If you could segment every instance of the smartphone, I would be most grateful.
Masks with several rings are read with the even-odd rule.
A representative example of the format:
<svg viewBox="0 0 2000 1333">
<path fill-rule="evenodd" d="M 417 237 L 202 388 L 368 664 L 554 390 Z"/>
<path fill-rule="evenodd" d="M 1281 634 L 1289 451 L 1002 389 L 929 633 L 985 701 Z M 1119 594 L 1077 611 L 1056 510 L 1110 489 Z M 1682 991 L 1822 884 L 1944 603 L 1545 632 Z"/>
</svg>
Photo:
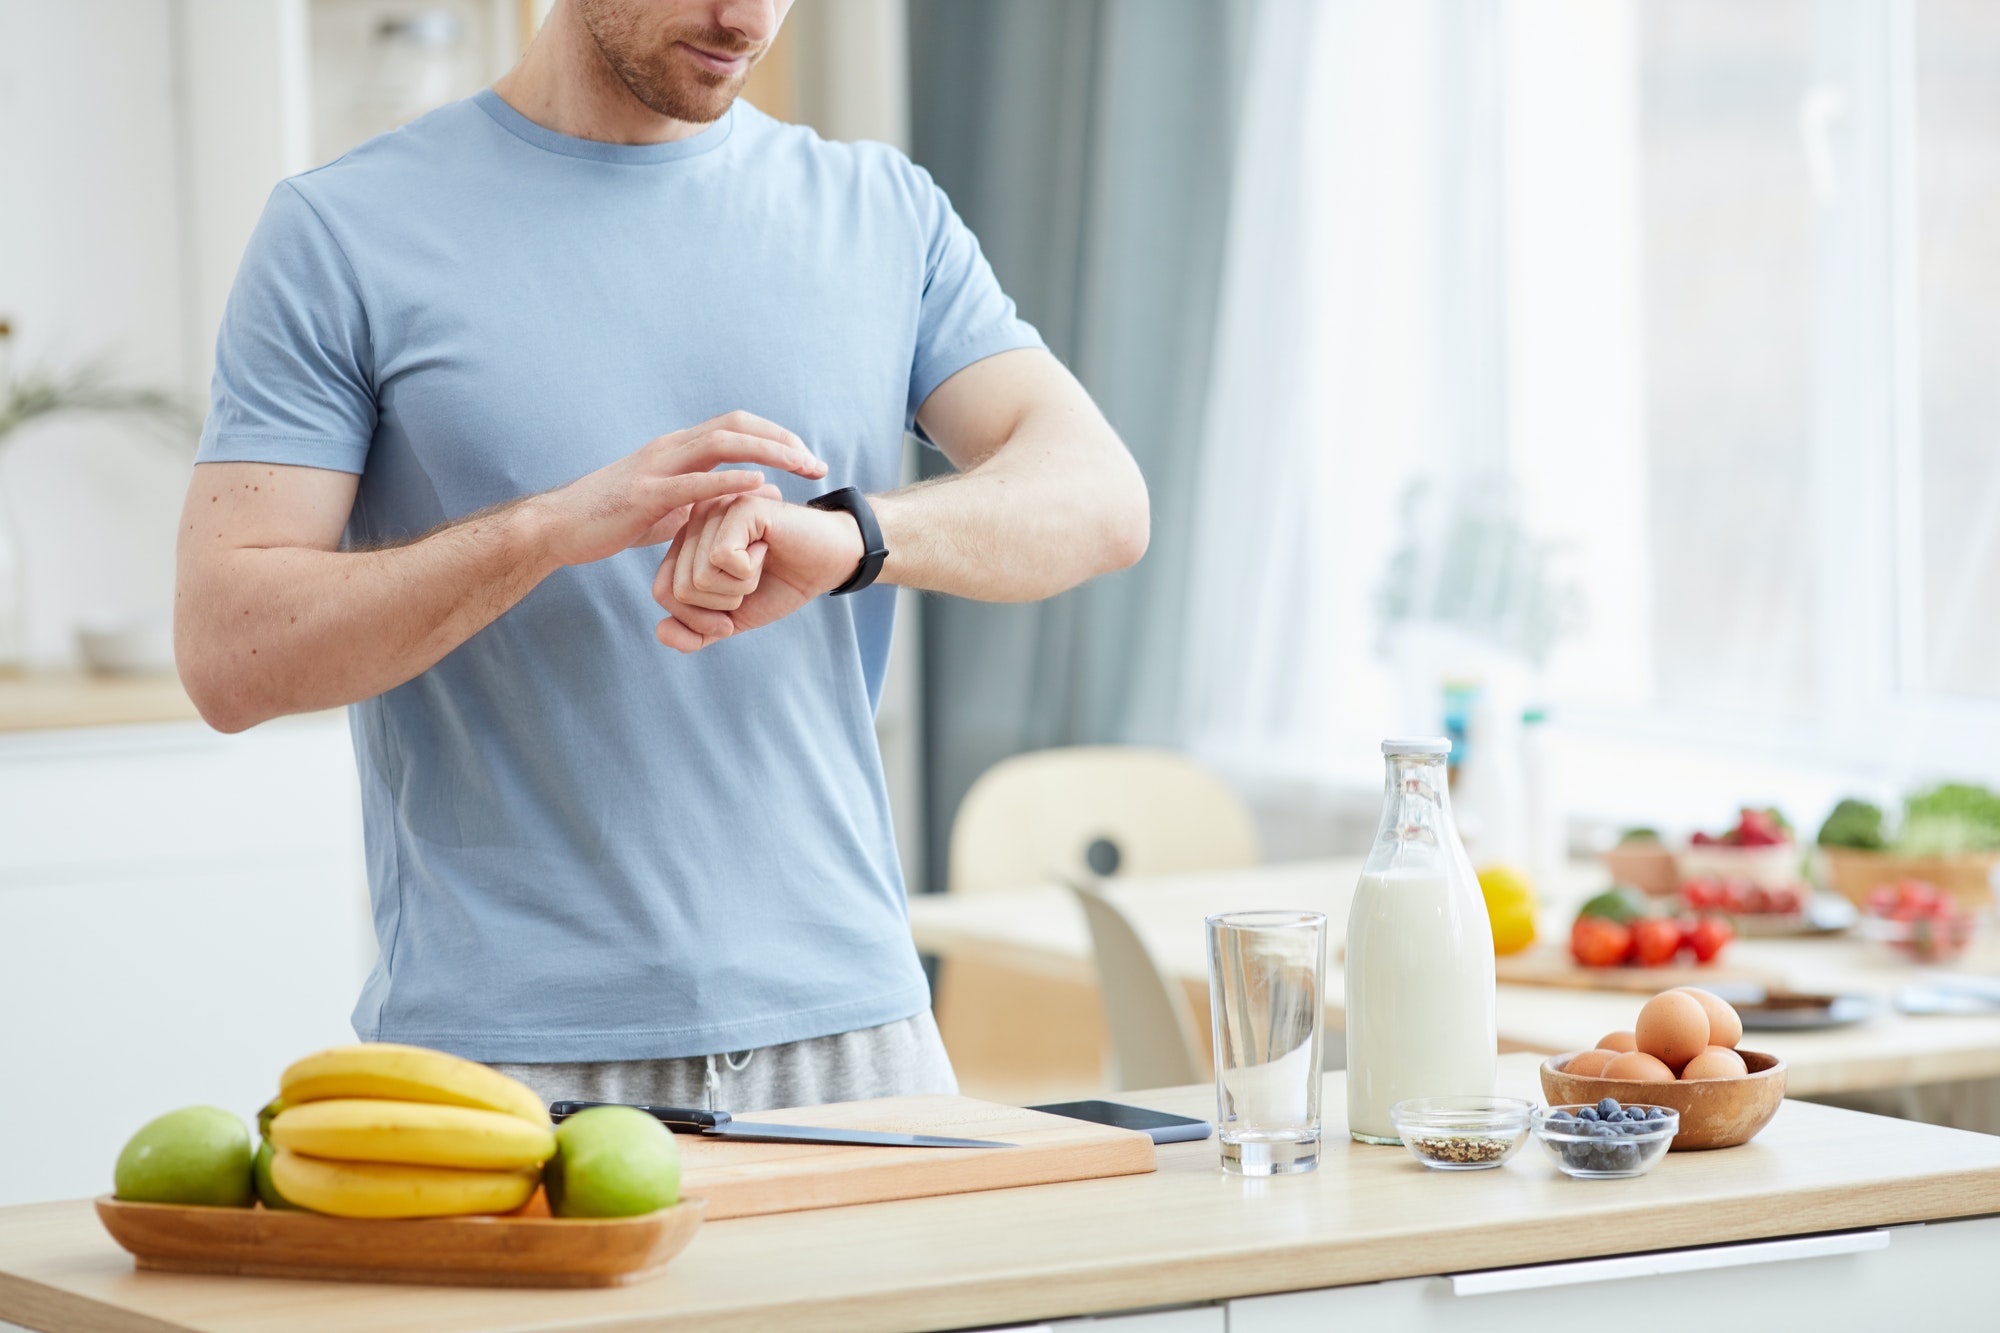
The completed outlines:
<svg viewBox="0 0 2000 1333">
<path fill-rule="evenodd" d="M 1035 1106 L 1028 1109 L 1147 1133 L 1156 1144 L 1206 1140 L 1214 1130 L 1210 1122 L 1128 1105 L 1100 1100 L 1081 1101 Z"/>
</svg>

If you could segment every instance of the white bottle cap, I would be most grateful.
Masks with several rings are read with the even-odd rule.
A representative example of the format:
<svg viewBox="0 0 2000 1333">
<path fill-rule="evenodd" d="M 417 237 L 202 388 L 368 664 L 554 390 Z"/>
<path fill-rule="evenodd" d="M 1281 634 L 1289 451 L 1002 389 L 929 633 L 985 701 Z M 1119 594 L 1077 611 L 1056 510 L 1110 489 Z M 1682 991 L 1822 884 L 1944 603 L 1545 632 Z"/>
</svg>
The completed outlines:
<svg viewBox="0 0 2000 1333">
<path fill-rule="evenodd" d="M 1439 737 L 1421 737 L 1417 738 L 1386 738 L 1381 744 L 1381 751 L 1384 756 L 1409 755 L 1428 755 L 1441 756 L 1450 753 L 1451 743 L 1448 739 Z"/>
</svg>

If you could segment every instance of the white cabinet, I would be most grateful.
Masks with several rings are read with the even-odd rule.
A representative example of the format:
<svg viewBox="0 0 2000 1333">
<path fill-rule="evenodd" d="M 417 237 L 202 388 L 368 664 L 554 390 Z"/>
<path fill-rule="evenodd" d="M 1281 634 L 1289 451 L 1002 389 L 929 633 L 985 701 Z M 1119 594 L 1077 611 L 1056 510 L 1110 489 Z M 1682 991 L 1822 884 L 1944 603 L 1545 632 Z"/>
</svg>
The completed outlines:
<svg viewBox="0 0 2000 1333">
<path fill-rule="evenodd" d="M 374 954 L 361 849 L 358 787 L 344 717 L 334 714 L 279 721 L 230 738 L 194 723 L 0 734 L 0 1141 L 13 1145 L 8 1171 L 0 1174 L 0 1205 L 105 1192 L 122 1141 L 143 1121 L 176 1106 L 208 1102 L 249 1117 L 272 1095 L 283 1064 L 319 1046 L 354 1040 L 347 1018 Z"/>
<path fill-rule="evenodd" d="M 1430 1277 L 1241 1299 L 1228 1302 L 1227 1333 L 1330 1333 L 1359 1328 L 1421 1328 L 1430 1333 L 1547 1333 L 1551 1329 L 1693 1322 L 1706 1333 L 1760 1333 L 1809 1325 L 1817 1333 L 1905 1328 L 1968 1328 L 1982 1325 L 1980 1311 L 1991 1305 L 1979 1278 L 2000 1240 L 2000 1219 L 1977 1219 L 1831 1236 L 1751 1243 L 1471 1274 L 1460 1278 Z"/>
</svg>

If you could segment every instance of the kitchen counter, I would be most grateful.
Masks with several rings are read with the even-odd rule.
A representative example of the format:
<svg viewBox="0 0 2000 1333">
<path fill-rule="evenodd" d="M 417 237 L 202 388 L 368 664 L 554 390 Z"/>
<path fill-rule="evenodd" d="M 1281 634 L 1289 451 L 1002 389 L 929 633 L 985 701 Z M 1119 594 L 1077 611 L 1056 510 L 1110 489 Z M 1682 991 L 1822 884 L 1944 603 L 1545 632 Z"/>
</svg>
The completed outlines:
<svg viewBox="0 0 2000 1333">
<path fill-rule="evenodd" d="M 0 732 L 190 720 L 199 716 L 175 674 L 118 676 L 89 674 L 77 671 L 34 671 L 16 675 L 0 675 Z"/>
<path fill-rule="evenodd" d="M 2000 1214 L 2000 1139 L 1791 1101 L 1757 1140 L 1736 1150 L 1673 1154 L 1645 1178 L 1581 1183 L 1562 1176 L 1533 1142 L 1499 1170 L 1451 1175 L 1420 1168 L 1403 1149 L 1356 1146 L 1345 1139 L 1343 1078 L 1326 1083 L 1328 1150 L 1317 1173 L 1251 1182 L 1221 1173 L 1214 1141 L 1162 1147 L 1156 1174 L 724 1221 L 707 1225 L 661 1277 L 623 1289 L 542 1291 L 375 1286 L 140 1273 L 100 1228 L 87 1200 L 0 1209 L 0 1318 L 59 1333 L 391 1330 L 769 1330 L 936 1330 L 1181 1305 L 1195 1309 L 1134 1316 L 1125 1328 L 1221 1329 L 1226 1300 L 1229 1328 L 1336 1327 L 1276 1316 L 1304 1299 L 1383 1302 L 1400 1292 L 1442 1305 L 1437 1327 L 1450 1327 L 1451 1284 L 1394 1280 L 1505 1269 L 1501 1284 L 1542 1281 L 1521 1266 L 1705 1246 L 1677 1259 L 1717 1267 L 1785 1256 L 1739 1243 Z M 1756 1265 L 1758 1290 L 1783 1290 L 1793 1318 L 1815 1309 L 1855 1315 L 1842 1283 L 1885 1280 L 1887 1255 L 1920 1255 L 1932 1235 L 1976 1238 L 1990 1250 L 1993 1222 L 1970 1222 L 1807 1242 L 1869 1253 Z M 1127 1100 L 1182 1113 L 1213 1114 L 1208 1088 L 1127 1094 Z M 1892 1285 L 1911 1314 L 1957 1291 L 1904 1270 Z M 1500 1319 L 1509 1295 L 1467 1296 L 1454 1308 L 1478 1311 L 1485 1327 L 1536 1327 Z M 1502 1089 L 1526 1095 L 1534 1088 L 1534 1059 L 1513 1055 L 1502 1060 Z M 1526 1293 L 1546 1312 L 1551 1295 L 1615 1290 L 1604 1283 Z M 1723 1272 L 1627 1281 L 1725 1280 Z"/>
</svg>

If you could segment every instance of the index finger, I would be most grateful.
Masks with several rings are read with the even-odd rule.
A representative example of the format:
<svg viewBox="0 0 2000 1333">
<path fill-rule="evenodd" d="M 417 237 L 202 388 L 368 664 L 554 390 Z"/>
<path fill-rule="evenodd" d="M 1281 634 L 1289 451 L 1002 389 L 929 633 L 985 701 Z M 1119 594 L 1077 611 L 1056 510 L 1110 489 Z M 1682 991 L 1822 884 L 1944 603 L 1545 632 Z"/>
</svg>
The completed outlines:
<svg viewBox="0 0 2000 1333">
<path fill-rule="evenodd" d="M 675 473 L 702 472 L 725 463 L 754 463 L 782 469 L 810 479 L 819 479 L 827 474 L 827 465 L 793 437 L 778 439 L 736 431 L 718 429 L 704 432 L 676 447 L 669 456 L 668 470 Z"/>
</svg>

